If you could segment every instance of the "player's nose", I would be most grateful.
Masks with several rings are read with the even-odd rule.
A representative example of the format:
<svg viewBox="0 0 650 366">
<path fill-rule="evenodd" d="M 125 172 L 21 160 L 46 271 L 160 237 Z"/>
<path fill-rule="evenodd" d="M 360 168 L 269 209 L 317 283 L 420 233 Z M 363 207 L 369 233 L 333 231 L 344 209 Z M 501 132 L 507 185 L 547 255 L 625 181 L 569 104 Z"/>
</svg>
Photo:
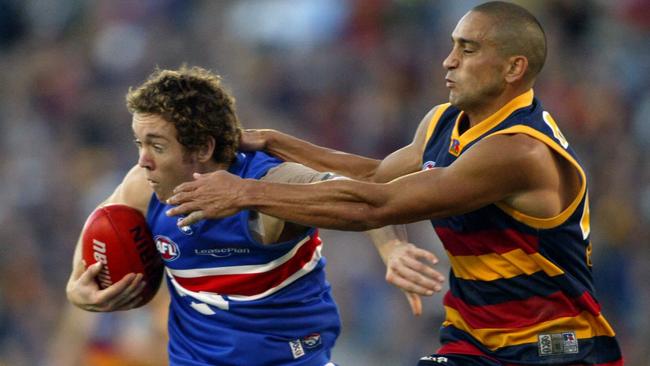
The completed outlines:
<svg viewBox="0 0 650 366">
<path fill-rule="evenodd" d="M 153 160 L 147 153 L 145 149 L 140 149 L 138 159 L 138 165 L 139 167 L 147 169 L 152 170 L 154 166 L 154 164 Z"/>
<path fill-rule="evenodd" d="M 443 68 L 447 69 L 447 70 L 456 68 L 457 67 L 459 62 L 457 57 L 456 56 L 454 51 L 452 50 L 446 58 L 444 59 L 442 64 Z"/>
</svg>

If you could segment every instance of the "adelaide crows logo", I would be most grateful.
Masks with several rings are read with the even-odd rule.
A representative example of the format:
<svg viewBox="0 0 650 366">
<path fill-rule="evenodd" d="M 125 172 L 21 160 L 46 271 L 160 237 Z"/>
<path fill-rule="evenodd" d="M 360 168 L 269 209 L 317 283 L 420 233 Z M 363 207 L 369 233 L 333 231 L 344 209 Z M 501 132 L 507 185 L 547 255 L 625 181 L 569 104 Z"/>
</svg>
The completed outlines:
<svg viewBox="0 0 650 366">
<path fill-rule="evenodd" d="M 453 138 L 450 145 L 449 151 L 452 155 L 457 156 L 460 154 L 460 140 Z"/>
</svg>

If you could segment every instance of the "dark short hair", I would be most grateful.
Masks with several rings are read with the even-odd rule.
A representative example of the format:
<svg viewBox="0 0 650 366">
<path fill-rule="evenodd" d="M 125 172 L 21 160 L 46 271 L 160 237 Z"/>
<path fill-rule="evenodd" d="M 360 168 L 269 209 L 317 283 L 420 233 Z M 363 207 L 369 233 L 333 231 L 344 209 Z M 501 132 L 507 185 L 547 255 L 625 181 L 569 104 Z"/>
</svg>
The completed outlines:
<svg viewBox="0 0 650 366">
<path fill-rule="evenodd" d="M 215 150 L 212 157 L 218 163 L 230 163 L 234 161 L 241 131 L 234 107 L 235 99 L 222 87 L 220 76 L 200 67 L 188 67 L 184 65 L 177 70 L 164 70 L 156 69 L 143 84 L 134 89 L 130 88 L 126 96 L 127 109 L 132 113 L 153 114 L 159 115 L 175 126 L 177 133 L 177 140 L 189 151 L 195 151 L 206 145 L 211 135 L 215 140 Z"/>
<path fill-rule="evenodd" d="M 527 80 L 534 80 L 542 69 L 546 59 L 547 53 L 546 37 L 543 28 L 537 19 L 526 9 L 516 4 L 500 1 L 495 1 L 482 4 L 475 7 L 469 11 L 476 12 L 490 16 L 494 21 L 494 25 L 491 34 L 500 52 L 506 56 L 521 55 L 525 56 L 528 60 L 528 69 L 525 76 Z"/>
</svg>

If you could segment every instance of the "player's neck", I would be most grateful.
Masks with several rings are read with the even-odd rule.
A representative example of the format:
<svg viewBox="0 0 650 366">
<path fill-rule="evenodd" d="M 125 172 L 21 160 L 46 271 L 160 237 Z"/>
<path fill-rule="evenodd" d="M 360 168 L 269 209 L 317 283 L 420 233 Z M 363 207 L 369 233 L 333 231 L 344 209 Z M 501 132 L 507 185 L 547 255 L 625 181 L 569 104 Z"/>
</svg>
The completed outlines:
<svg viewBox="0 0 650 366">
<path fill-rule="evenodd" d="M 210 161 L 199 165 L 197 168 L 197 172 L 202 174 L 209 173 L 219 170 L 227 170 L 230 166 L 230 164 L 226 163 L 219 163 L 213 161 L 213 160 L 210 160 Z"/>
<path fill-rule="evenodd" d="M 498 111 L 515 98 L 529 90 L 531 88 L 508 88 L 497 97 L 488 99 L 484 103 L 473 108 L 464 109 L 470 128 L 480 123 Z"/>
</svg>

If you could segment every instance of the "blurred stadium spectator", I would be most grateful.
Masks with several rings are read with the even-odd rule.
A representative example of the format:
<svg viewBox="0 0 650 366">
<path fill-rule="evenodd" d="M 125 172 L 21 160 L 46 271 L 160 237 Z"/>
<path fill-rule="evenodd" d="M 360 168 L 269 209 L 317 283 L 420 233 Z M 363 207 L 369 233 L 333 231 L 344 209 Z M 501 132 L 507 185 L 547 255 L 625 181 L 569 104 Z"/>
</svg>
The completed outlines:
<svg viewBox="0 0 650 366">
<path fill-rule="evenodd" d="M 155 319 L 165 312 L 150 306 L 135 313 L 96 314 L 68 312 L 64 290 L 71 254 L 83 220 L 136 159 L 124 97 L 129 86 L 139 84 L 155 66 L 175 68 L 184 62 L 209 68 L 222 75 L 243 107 L 239 113 L 245 128 L 275 128 L 334 148 L 379 157 L 408 142 L 418 122 L 431 105 L 446 100 L 442 59 L 450 47 L 450 34 L 456 20 L 478 1 L 372 0 L 144 0 L 23 0 L 0 0 L 0 158 L 0 273 L 0 365 L 160 365 L 163 358 L 133 358 L 140 352 L 166 354 Z M 605 312 L 617 331 L 628 365 L 650 366 L 650 82 L 650 5 L 647 0 L 571 0 L 517 1 L 538 15 L 549 35 L 549 59 L 535 90 L 550 109 L 584 163 L 590 178 L 596 284 Z M 414 365 L 418 357 L 432 352 L 442 314 L 440 295 L 426 301 L 423 318 L 413 318 L 400 292 L 383 282 L 383 264 L 361 235 L 326 231 L 324 237 L 329 277 L 342 312 L 344 330 L 333 356 L 340 365 Z M 443 254 L 428 225 L 410 225 L 411 241 Z M 60 342 L 62 333 L 72 337 L 71 343 Z"/>
</svg>

